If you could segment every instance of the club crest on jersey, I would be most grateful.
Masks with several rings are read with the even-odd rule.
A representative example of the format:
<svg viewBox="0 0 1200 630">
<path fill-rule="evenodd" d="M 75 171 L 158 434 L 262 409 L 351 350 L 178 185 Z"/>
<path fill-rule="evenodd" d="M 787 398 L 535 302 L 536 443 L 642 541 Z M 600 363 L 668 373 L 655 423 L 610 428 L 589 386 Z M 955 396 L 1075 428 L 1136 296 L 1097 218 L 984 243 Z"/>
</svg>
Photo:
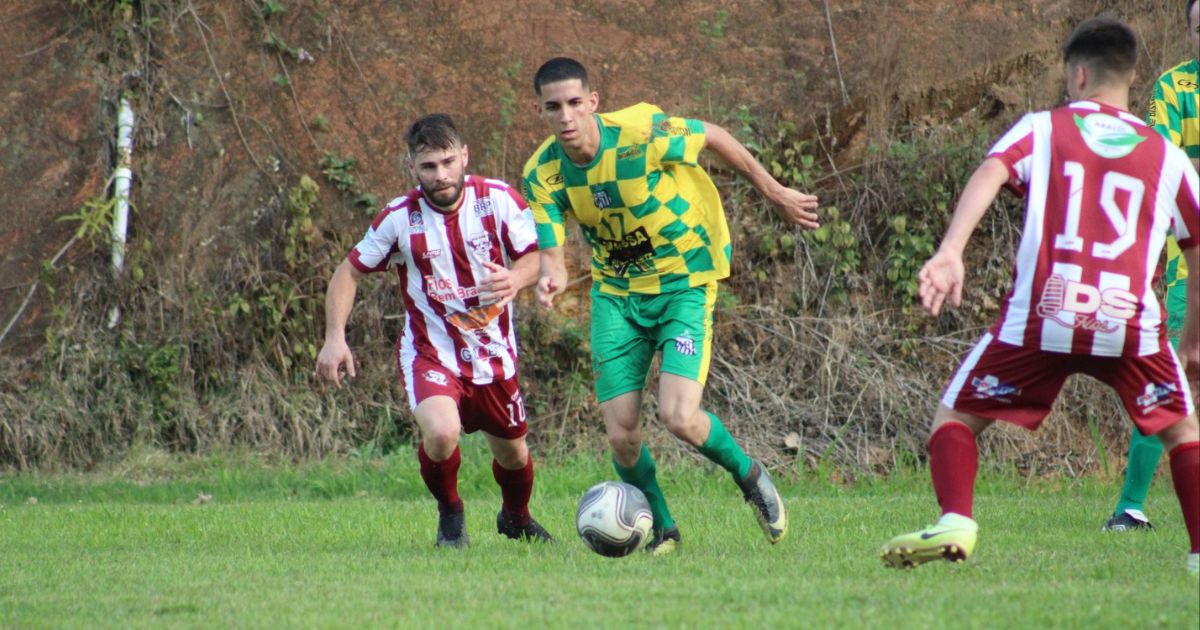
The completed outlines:
<svg viewBox="0 0 1200 630">
<path fill-rule="evenodd" d="M 448 383 L 448 379 L 444 373 L 434 370 L 427 370 L 423 377 L 426 381 L 439 386 L 446 386 Z"/>
<path fill-rule="evenodd" d="M 491 236 L 486 232 L 470 236 L 467 240 L 467 244 L 477 256 L 487 258 L 492 246 Z"/>
<path fill-rule="evenodd" d="M 1035 309 L 1038 315 L 1067 328 L 1109 333 L 1117 332 L 1119 326 L 1117 322 L 1100 320 L 1095 317 L 1097 312 L 1115 320 L 1127 320 L 1135 315 L 1139 298 L 1127 290 L 1119 288 L 1100 289 L 1088 284 L 1065 279 L 1061 274 L 1053 274 L 1046 280 L 1041 298 Z"/>
<path fill-rule="evenodd" d="M 420 210 L 415 210 L 410 213 L 409 217 L 410 231 L 416 233 L 422 233 L 425 231 L 425 227 L 422 214 Z"/>
<path fill-rule="evenodd" d="M 1138 134 L 1132 125 L 1116 117 L 1103 113 L 1092 113 L 1085 117 L 1075 114 L 1074 121 L 1085 143 L 1095 154 L 1105 158 L 1114 159 L 1127 156 L 1146 138 Z"/>
<path fill-rule="evenodd" d="M 1173 383 L 1152 383 L 1146 383 L 1143 395 L 1139 396 L 1136 401 L 1143 414 L 1147 414 L 1157 408 L 1170 401 L 1172 395 L 1178 391 L 1177 386 Z"/>
<path fill-rule="evenodd" d="M 475 200 L 473 207 L 474 214 L 480 218 L 494 215 L 494 210 L 493 201 L 489 198 L 486 197 Z"/>
<path fill-rule="evenodd" d="M 602 188 L 593 188 L 592 191 L 594 205 L 599 209 L 605 209 L 611 207 L 613 203 L 612 199 L 608 192 Z"/>
<path fill-rule="evenodd" d="M 973 377 L 971 381 L 971 385 L 974 389 L 977 398 L 990 398 L 1005 402 L 1011 402 L 1011 396 L 1020 395 L 1021 390 L 1013 385 L 1002 383 L 996 376 L 988 374 L 982 378 L 977 377 Z"/>
<path fill-rule="evenodd" d="M 678 353 L 685 356 L 692 356 L 696 355 L 697 351 L 695 346 L 695 342 L 690 333 L 690 331 L 685 330 L 683 333 L 675 338 L 675 348 Z"/>
</svg>

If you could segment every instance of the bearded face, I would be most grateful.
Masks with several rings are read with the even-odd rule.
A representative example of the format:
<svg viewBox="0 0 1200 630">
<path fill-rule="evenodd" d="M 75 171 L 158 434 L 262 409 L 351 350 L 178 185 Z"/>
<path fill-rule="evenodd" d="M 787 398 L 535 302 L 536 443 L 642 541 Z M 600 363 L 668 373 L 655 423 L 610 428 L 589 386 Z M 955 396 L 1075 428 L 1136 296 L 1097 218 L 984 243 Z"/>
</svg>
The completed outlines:
<svg viewBox="0 0 1200 630">
<path fill-rule="evenodd" d="M 427 199 L 436 207 L 443 210 L 450 211 L 456 207 L 462 196 L 468 159 L 468 151 L 465 145 L 456 145 L 445 149 L 423 148 L 409 158 L 409 166 L 411 174 L 418 182 Z"/>
</svg>

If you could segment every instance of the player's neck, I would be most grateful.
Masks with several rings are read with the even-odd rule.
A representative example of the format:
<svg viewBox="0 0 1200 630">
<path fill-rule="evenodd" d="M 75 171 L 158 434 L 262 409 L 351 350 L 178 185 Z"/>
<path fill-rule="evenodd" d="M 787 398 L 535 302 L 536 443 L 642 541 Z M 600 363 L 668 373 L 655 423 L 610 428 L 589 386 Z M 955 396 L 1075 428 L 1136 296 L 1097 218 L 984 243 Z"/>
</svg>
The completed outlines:
<svg viewBox="0 0 1200 630">
<path fill-rule="evenodd" d="M 599 126 L 594 116 L 590 120 L 591 124 L 586 126 L 579 147 L 573 147 L 563 146 L 564 151 L 569 160 L 578 166 L 587 166 L 595 159 L 600 147 L 600 137 Z"/>
<path fill-rule="evenodd" d="M 1077 100 L 1089 100 L 1124 111 L 1129 111 L 1129 94 L 1127 89 L 1103 87 L 1089 92 L 1080 96 Z"/>
</svg>

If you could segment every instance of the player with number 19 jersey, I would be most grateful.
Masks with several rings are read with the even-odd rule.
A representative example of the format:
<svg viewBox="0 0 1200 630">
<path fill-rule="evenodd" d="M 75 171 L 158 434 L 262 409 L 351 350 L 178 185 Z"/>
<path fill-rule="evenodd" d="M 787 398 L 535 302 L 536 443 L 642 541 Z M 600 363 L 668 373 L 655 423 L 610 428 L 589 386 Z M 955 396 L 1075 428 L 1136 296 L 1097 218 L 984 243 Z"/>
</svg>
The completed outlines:
<svg viewBox="0 0 1200 630">
<path fill-rule="evenodd" d="M 993 148 L 988 156 L 1000 159 L 1010 169 L 1009 189 L 1026 197 L 1026 220 L 1015 264 L 1014 285 L 992 334 L 1002 342 L 1055 352 L 1100 356 L 1143 356 L 1159 352 L 1163 335 L 1163 310 L 1153 290 L 1155 271 L 1169 229 L 1173 228 L 1182 248 L 1192 246 L 1200 232 L 1197 177 L 1185 153 L 1165 140 L 1132 114 L 1088 100 L 1054 110 L 1026 115 Z"/>
<path fill-rule="evenodd" d="M 398 363 L 411 399 L 414 394 L 414 368 L 419 359 L 439 364 L 454 376 L 481 386 L 515 377 L 517 348 L 512 303 L 502 307 L 480 304 L 477 287 L 487 276 L 484 260 L 508 267 L 512 261 L 537 250 L 537 237 L 532 214 L 522 197 L 506 183 L 469 174 L 465 179 L 463 197 L 456 211 L 447 213 L 434 209 L 418 188 L 391 202 L 375 219 L 369 230 L 348 256 L 352 264 L 363 273 L 384 271 L 393 264 L 400 279 L 407 321 L 398 345 Z"/>
<path fill-rule="evenodd" d="M 1130 113 L 1092 101 L 1079 101 L 1060 108 L 1026 115 L 994 145 L 988 157 L 1000 160 L 1010 172 L 1006 188 L 1027 199 L 1024 226 L 1014 268 L 1013 285 L 995 325 L 966 357 L 944 393 L 941 403 L 954 410 L 1036 429 L 1045 418 L 1068 375 L 1083 372 L 1113 387 L 1138 429 L 1149 436 L 1195 409 L 1180 363 L 1167 342 L 1161 304 L 1153 290 L 1158 261 L 1168 232 L 1172 228 L 1184 250 L 1195 245 L 1200 231 L 1199 184 L 1186 155 Z"/>
</svg>

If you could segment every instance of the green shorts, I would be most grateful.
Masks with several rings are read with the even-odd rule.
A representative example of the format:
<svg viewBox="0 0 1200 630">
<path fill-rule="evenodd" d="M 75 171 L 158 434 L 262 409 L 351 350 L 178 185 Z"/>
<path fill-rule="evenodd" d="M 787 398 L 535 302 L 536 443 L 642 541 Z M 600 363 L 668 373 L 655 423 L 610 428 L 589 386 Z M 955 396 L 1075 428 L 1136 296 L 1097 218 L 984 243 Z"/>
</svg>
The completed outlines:
<svg viewBox="0 0 1200 630">
<path fill-rule="evenodd" d="M 702 383 L 706 381 L 711 356 L 712 316 L 717 294 L 717 282 L 713 281 L 705 285 L 663 294 L 616 296 L 601 293 L 595 284 L 591 292 L 591 342 L 593 371 L 597 398 L 602 402 L 631 391 L 641 391 L 655 353 L 662 351 L 662 372 L 673 374 Z"/>
</svg>

